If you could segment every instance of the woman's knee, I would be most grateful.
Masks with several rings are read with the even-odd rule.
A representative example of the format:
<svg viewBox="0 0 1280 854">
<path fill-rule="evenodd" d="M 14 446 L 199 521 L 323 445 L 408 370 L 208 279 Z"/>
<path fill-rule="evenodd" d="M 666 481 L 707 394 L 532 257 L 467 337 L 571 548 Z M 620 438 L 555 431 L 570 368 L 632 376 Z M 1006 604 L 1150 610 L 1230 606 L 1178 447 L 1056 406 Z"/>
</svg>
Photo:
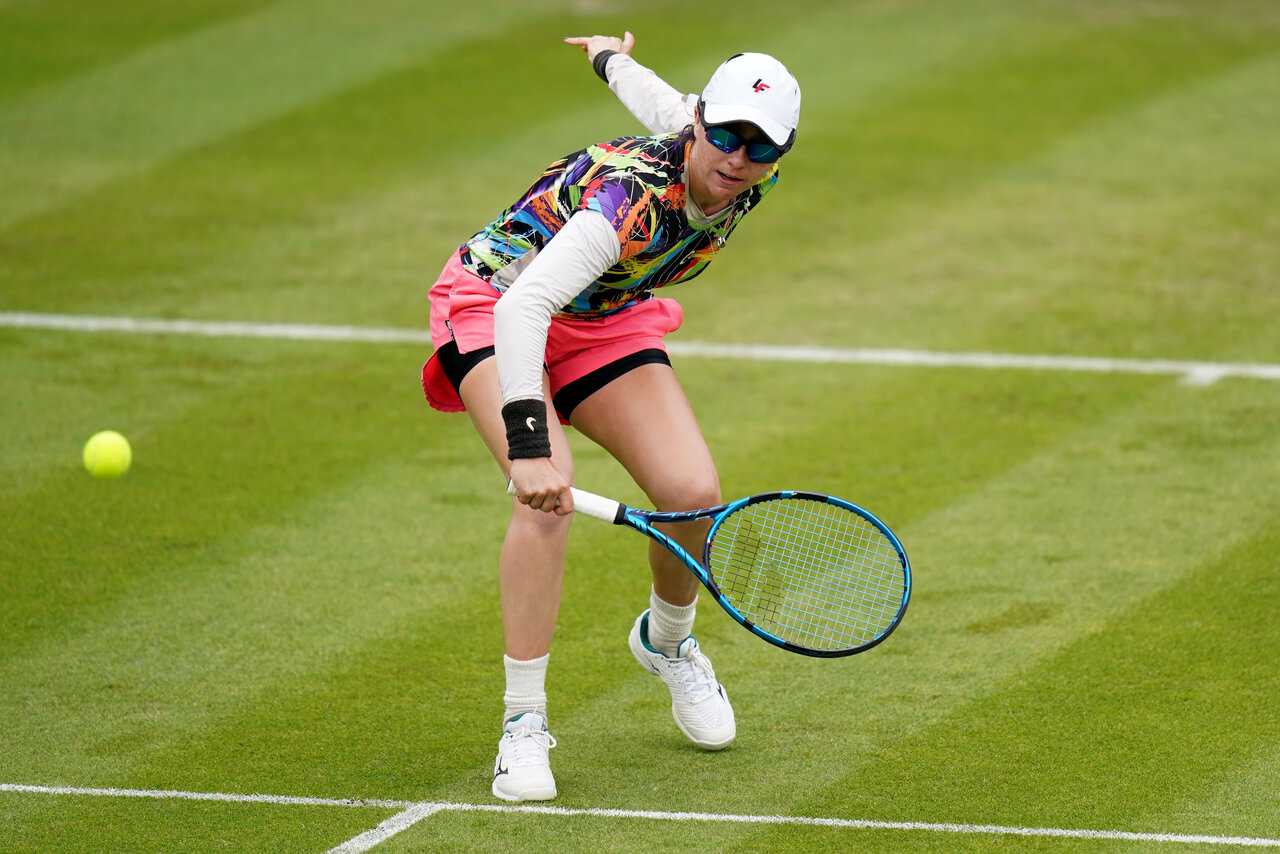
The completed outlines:
<svg viewBox="0 0 1280 854">
<path fill-rule="evenodd" d="M 533 509 L 515 501 L 509 531 L 518 535 L 538 538 L 561 539 L 567 538 L 572 516 L 561 516 L 556 513 Z"/>
<path fill-rule="evenodd" d="M 701 509 L 715 506 L 721 503 L 721 493 L 719 481 L 714 472 L 679 472 L 672 475 L 653 487 L 650 497 L 658 510 L 665 512 L 676 512 Z"/>
</svg>

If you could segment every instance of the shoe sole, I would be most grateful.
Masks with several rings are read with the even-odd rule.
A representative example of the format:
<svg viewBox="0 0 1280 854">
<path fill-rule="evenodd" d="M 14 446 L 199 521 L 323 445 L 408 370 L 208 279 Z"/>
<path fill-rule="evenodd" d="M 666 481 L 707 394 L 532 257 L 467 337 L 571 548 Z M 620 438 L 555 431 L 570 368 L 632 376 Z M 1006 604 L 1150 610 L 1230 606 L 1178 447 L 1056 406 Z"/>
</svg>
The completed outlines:
<svg viewBox="0 0 1280 854">
<path fill-rule="evenodd" d="M 508 793 L 500 790 L 496 782 L 491 787 L 493 796 L 508 802 L 540 801 L 553 800 L 557 795 L 557 791 L 554 785 L 549 788 L 533 788 L 520 793 Z"/>
<path fill-rule="evenodd" d="M 697 747 L 702 750 L 710 752 L 719 751 L 729 747 L 734 741 L 736 737 L 736 732 L 730 735 L 724 740 L 717 742 L 700 741 L 692 735 L 682 722 L 676 715 L 675 708 L 673 704 L 672 716 L 681 732 Z"/>
</svg>

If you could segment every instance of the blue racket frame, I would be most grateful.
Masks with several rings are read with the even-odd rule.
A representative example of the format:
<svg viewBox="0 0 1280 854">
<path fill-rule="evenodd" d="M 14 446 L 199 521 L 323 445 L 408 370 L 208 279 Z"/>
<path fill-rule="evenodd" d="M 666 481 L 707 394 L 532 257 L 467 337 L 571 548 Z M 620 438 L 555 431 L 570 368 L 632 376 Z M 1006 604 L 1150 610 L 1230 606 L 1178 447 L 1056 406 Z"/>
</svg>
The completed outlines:
<svg viewBox="0 0 1280 854">
<path fill-rule="evenodd" d="M 884 641 L 899 625 L 906 611 L 910 598 L 912 582 L 909 558 L 897 536 L 875 515 L 854 503 L 827 494 L 803 491 L 776 491 L 753 495 L 711 508 L 682 512 L 664 512 L 639 510 L 618 502 L 613 524 L 629 527 L 656 540 L 682 561 L 712 595 L 721 608 L 742 626 L 766 642 L 791 652 L 814 657 L 842 657 L 866 651 Z M 776 499 L 799 499 L 826 503 L 854 513 L 876 528 L 891 543 L 897 554 L 903 575 L 903 591 L 900 605 L 893 620 L 870 640 L 855 647 L 836 649 L 816 649 L 795 644 L 772 634 L 754 623 L 735 608 L 725 597 L 710 572 L 711 550 L 717 531 L 732 514 L 750 505 Z M 653 526 L 657 524 L 687 522 L 708 518 L 714 520 L 705 541 L 701 562 L 671 538 Z M 575 497 L 582 494 L 576 489 Z"/>
</svg>

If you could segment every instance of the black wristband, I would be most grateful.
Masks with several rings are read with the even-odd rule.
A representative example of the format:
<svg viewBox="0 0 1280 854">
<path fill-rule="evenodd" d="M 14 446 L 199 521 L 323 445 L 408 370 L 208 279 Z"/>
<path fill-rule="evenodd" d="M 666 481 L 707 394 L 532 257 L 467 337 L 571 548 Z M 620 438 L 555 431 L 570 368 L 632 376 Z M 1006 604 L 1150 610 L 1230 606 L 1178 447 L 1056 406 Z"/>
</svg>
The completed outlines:
<svg viewBox="0 0 1280 854">
<path fill-rule="evenodd" d="M 505 424 L 508 448 L 508 459 L 512 460 L 524 458 L 551 457 L 551 450 L 547 420 L 547 408 L 544 401 L 532 399 L 513 400 L 502 407 L 502 416 Z"/>
<path fill-rule="evenodd" d="M 606 75 L 606 66 L 609 58 L 618 53 L 617 51 L 609 50 L 601 50 L 592 61 L 594 71 L 604 82 L 608 83 L 608 79 Z"/>
</svg>

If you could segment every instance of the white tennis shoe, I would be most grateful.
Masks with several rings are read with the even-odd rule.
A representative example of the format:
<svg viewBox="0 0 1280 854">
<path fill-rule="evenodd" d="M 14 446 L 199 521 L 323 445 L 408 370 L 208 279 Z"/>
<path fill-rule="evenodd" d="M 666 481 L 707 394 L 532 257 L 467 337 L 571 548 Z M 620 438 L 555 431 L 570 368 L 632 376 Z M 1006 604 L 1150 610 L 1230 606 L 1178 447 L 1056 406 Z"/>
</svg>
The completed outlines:
<svg viewBox="0 0 1280 854">
<path fill-rule="evenodd" d="M 492 791 L 495 796 L 506 801 L 537 801 L 554 799 L 557 795 L 556 784 L 549 765 L 549 750 L 556 746 L 556 741 L 545 727 L 545 719 L 541 714 L 530 712 L 518 716 L 507 723 L 498 745 L 498 753 L 495 763 Z"/>
<path fill-rule="evenodd" d="M 699 748 L 710 751 L 725 749 L 734 741 L 736 730 L 734 713 L 725 690 L 717 681 L 711 662 L 700 650 L 696 639 L 691 635 L 679 645 L 676 657 L 668 657 L 649 645 L 647 632 L 649 611 L 645 610 L 636 621 L 630 633 L 629 644 L 635 658 L 646 669 L 662 678 L 672 695 L 672 714 L 680 730 Z"/>
</svg>

